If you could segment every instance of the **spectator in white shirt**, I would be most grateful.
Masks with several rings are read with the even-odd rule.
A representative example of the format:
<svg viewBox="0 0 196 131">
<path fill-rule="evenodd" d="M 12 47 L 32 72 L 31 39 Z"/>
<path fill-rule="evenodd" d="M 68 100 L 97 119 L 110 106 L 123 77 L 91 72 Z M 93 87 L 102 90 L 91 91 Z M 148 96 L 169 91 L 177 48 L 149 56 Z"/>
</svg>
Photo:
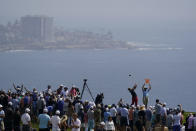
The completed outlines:
<svg viewBox="0 0 196 131">
<path fill-rule="evenodd" d="M 72 121 L 71 125 L 72 131 L 80 131 L 81 122 L 78 118 L 77 114 L 75 113 L 73 113 L 72 118 L 73 118 Z"/>
<path fill-rule="evenodd" d="M 114 123 L 111 116 L 110 115 L 107 122 L 106 120 L 105 127 L 106 131 L 115 131 L 115 128 Z"/>
<path fill-rule="evenodd" d="M 31 122 L 31 118 L 29 114 L 30 113 L 30 109 L 28 107 L 27 109 L 26 107 L 25 112 L 21 117 L 22 125 L 22 131 L 30 131 Z"/>
<path fill-rule="evenodd" d="M 60 116 L 60 111 L 58 110 L 56 111 L 54 117 L 53 115 L 51 119 L 52 127 L 52 131 L 60 131 L 60 119 L 59 114 Z"/>
</svg>

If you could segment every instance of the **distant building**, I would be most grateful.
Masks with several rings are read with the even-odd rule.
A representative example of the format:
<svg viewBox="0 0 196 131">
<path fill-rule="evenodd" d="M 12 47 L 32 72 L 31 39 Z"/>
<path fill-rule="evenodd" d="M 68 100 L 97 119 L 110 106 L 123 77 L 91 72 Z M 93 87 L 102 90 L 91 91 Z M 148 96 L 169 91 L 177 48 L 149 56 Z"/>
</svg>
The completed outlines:
<svg viewBox="0 0 196 131">
<path fill-rule="evenodd" d="M 34 42 L 43 42 L 52 41 L 53 37 L 53 19 L 52 17 L 42 16 L 23 16 L 25 17 L 21 17 L 21 27 L 22 35 L 24 38 L 26 40 Z"/>
</svg>

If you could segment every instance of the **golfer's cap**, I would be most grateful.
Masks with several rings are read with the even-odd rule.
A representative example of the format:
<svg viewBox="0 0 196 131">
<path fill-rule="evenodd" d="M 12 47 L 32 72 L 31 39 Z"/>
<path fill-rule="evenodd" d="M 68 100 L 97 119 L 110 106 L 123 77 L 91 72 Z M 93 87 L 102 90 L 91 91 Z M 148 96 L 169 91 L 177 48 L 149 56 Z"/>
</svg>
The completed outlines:
<svg viewBox="0 0 196 131">
<path fill-rule="evenodd" d="M 162 104 L 166 106 L 167 105 L 165 101 L 164 103 Z"/>
<path fill-rule="evenodd" d="M 8 105 L 12 106 L 12 102 L 8 102 Z"/>
<path fill-rule="evenodd" d="M 64 87 L 63 83 L 62 85 L 61 83 L 60 87 Z"/>
<path fill-rule="evenodd" d="M 45 113 L 49 112 L 48 111 L 48 109 L 46 108 L 42 111 Z"/>
<path fill-rule="evenodd" d="M 102 120 L 102 122 L 100 122 L 100 125 L 105 126 L 105 124 Z"/>
<path fill-rule="evenodd" d="M 58 110 L 56 110 L 55 114 L 58 115 L 60 115 L 60 111 Z"/>
<path fill-rule="evenodd" d="M 31 109 L 27 108 L 26 107 L 25 112 L 29 113 L 27 112 L 30 112 L 30 110 Z"/>
<path fill-rule="evenodd" d="M 135 108 L 135 106 L 133 105 L 130 106 L 133 108 Z"/>
<path fill-rule="evenodd" d="M 76 85 L 72 85 L 73 88 L 76 88 Z"/>
<path fill-rule="evenodd" d="M 3 107 L 0 103 L 0 108 L 2 108 Z"/>
</svg>

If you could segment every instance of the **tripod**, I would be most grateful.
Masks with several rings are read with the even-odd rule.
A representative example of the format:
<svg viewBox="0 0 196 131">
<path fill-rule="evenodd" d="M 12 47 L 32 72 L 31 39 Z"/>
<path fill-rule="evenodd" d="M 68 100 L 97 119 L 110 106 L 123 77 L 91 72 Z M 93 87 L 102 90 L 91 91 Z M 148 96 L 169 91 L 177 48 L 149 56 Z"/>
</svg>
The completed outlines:
<svg viewBox="0 0 196 131">
<path fill-rule="evenodd" d="M 83 87 L 81 95 L 81 100 L 85 89 L 86 88 L 87 88 L 89 93 L 91 96 L 91 97 L 93 100 L 94 102 L 94 99 L 90 90 L 87 84 L 87 79 L 82 80 L 84 81 Z"/>
</svg>

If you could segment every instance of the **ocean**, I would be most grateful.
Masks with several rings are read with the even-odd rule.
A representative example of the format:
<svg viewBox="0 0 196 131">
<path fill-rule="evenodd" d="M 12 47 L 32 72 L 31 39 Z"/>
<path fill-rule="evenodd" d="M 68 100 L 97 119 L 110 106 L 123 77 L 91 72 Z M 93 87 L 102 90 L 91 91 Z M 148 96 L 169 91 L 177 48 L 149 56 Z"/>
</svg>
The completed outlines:
<svg viewBox="0 0 196 131">
<path fill-rule="evenodd" d="M 142 104 L 142 92 L 141 87 L 143 84 L 145 78 L 149 78 L 152 86 L 149 98 L 150 98 L 149 105 L 155 105 L 155 100 L 158 98 L 162 102 L 166 102 L 168 107 L 177 107 L 178 104 L 182 104 L 184 109 L 188 111 L 196 111 L 196 105 L 193 103 L 196 98 L 195 92 L 196 92 L 195 84 L 196 78 L 195 76 L 196 72 L 196 60 L 194 57 L 194 50 L 188 50 L 185 48 L 155 48 L 141 49 L 135 50 L 107 50 L 65 50 L 55 50 L 33 51 L 18 51 L 0 52 L 0 88 L 4 90 L 13 89 L 12 84 L 14 83 L 19 85 L 24 84 L 29 89 L 37 88 L 40 91 L 45 90 L 48 85 L 52 85 L 52 89 L 55 90 L 61 84 L 71 87 L 73 84 L 82 90 L 83 84 L 83 79 L 88 79 L 87 84 L 95 98 L 97 93 L 103 92 L 105 96 L 104 101 L 105 104 L 116 104 L 122 97 L 125 103 L 131 103 L 131 95 L 127 89 L 137 83 L 138 85 L 136 92 L 139 98 L 139 104 Z M 85 89 L 83 100 L 92 100 L 87 89 Z"/>
</svg>

